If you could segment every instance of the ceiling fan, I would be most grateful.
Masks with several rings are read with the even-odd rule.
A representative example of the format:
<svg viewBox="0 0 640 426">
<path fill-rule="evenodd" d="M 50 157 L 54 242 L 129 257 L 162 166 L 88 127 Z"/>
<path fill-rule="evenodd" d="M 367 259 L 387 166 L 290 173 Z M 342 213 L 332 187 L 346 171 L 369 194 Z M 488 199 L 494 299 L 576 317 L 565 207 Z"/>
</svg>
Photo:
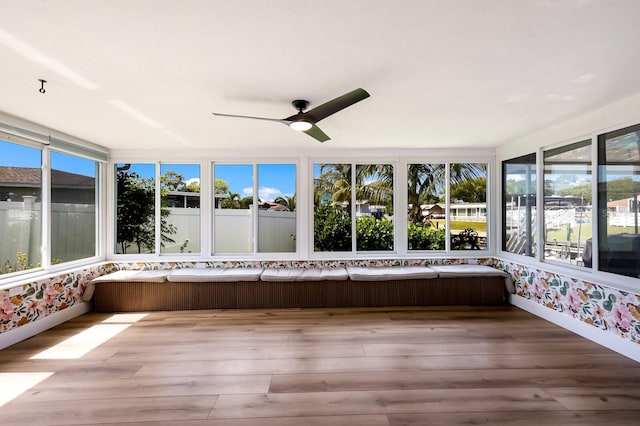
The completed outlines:
<svg viewBox="0 0 640 426">
<path fill-rule="evenodd" d="M 298 113 L 282 119 L 237 115 L 218 113 L 213 113 L 213 115 L 227 117 L 255 119 L 278 122 L 290 126 L 293 130 L 301 131 L 321 142 L 330 141 L 330 137 L 323 132 L 316 124 L 316 123 L 325 118 L 370 96 L 368 92 L 361 88 L 358 88 L 305 112 L 310 103 L 305 100 L 295 100 L 291 103 L 298 111 Z"/>
</svg>

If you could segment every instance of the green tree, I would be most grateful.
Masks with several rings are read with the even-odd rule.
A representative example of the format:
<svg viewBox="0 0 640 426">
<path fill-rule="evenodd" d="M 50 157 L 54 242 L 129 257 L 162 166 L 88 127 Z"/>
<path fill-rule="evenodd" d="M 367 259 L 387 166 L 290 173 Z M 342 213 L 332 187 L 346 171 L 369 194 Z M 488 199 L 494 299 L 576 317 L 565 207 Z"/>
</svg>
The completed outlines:
<svg viewBox="0 0 640 426">
<path fill-rule="evenodd" d="M 214 193 L 217 194 L 228 194 L 230 190 L 229 191 L 229 186 L 227 181 L 223 179 L 217 177 L 214 181 Z"/>
<path fill-rule="evenodd" d="M 276 198 L 275 198 L 274 202 L 287 208 L 288 211 L 295 211 L 296 209 L 296 196 L 295 194 L 291 196 L 280 196 Z"/>
<path fill-rule="evenodd" d="M 410 222 L 417 224 L 423 221 L 421 205 L 426 204 L 431 204 L 443 201 L 441 196 L 444 192 L 444 187 L 446 180 L 446 164 L 411 164 L 408 168 L 407 184 L 408 188 L 408 201 L 409 207 L 408 218 Z M 453 191 L 456 185 L 463 185 L 467 182 L 479 179 L 484 179 L 484 198 L 486 201 L 486 165 L 481 163 L 454 163 L 449 166 L 450 172 L 450 190 Z M 451 197 L 456 198 L 451 192 Z M 473 190 L 478 191 L 478 187 Z"/>
<path fill-rule="evenodd" d="M 446 169 L 443 164 L 410 164 L 407 169 L 408 203 L 408 220 L 412 223 L 419 223 L 423 221 L 421 205 L 425 204 L 432 204 L 442 201 L 438 194 L 444 187 Z"/>
<path fill-rule="evenodd" d="M 386 211 L 389 213 L 393 205 L 393 184 L 394 170 L 392 165 L 388 164 L 366 164 L 356 166 L 356 198 L 359 200 L 367 200 L 374 204 L 383 205 L 387 207 Z"/>
<path fill-rule="evenodd" d="M 153 179 L 141 178 L 137 173 L 130 171 L 126 166 L 117 170 L 117 221 L 116 240 L 122 253 L 126 253 L 131 246 L 135 246 L 138 253 L 142 253 L 144 249 L 154 252 L 155 246 L 155 188 Z M 168 223 L 167 219 L 170 213 L 166 206 L 161 206 L 161 243 L 174 241 L 168 236 L 176 233 L 175 227 Z"/>
<path fill-rule="evenodd" d="M 186 186 L 184 179 L 184 175 L 170 170 L 161 176 L 161 186 L 166 192 L 184 191 Z"/>
<path fill-rule="evenodd" d="M 346 203 L 349 207 L 350 212 L 351 198 L 351 164 L 322 164 L 320 167 L 320 176 L 314 179 L 314 202 L 316 206 L 329 200 L 335 203 Z"/>
<path fill-rule="evenodd" d="M 184 191 L 189 192 L 200 193 L 200 185 L 198 181 L 196 181 L 194 180 L 185 185 Z"/>
<path fill-rule="evenodd" d="M 640 182 L 633 180 L 631 177 L 627 176 L 619 179 L 608 180 L 606 184 L 606 196 L 607 200 L 618 200 L 627 198 L 631 198 L 636 194 L 640 194 Z M 590 190 L 584 194 L 590 194 Z"/>
<path fill-rule="evenodd" d="M 228 197 L 224 199 L 221 203 L 221 207 L 225 209 L 239 209 L 241 208 L 240 201 L 240 194 L 229 191 L 227 193 Z"/>
<path fill-rule="evenodd" d="M 486 202 L 486 177 L 478 177 L 471 179 L 467 179 L 454 183 L 450 187 L 450 198 L 453 200 L 458 200 L 473 203 L 479 203 Z"/>
<path fill-rule="evenodd" d="M 253 196 L 246 196 L 239 200 L 239 204 L 241 209 L 249 209 L 250 207 L 253 203 Z"/>
<path fill-rule="evenodd" d="M 393 166 L 388 164 L 365 164 L 356 166 L 356 183 L 355 188 L 357 200 L 367 200 L 372 203 L 384 205 L 391 208 L 393 204 Z M 352 170 L 350 164 L 322 164 L 320 168 L 320 176 L 314 180 L 314 201 L 316 206 L 325 201 L 330 200 L 335 203 L 344 203 L 350 212 L 352 195 Z"/>
</svg>

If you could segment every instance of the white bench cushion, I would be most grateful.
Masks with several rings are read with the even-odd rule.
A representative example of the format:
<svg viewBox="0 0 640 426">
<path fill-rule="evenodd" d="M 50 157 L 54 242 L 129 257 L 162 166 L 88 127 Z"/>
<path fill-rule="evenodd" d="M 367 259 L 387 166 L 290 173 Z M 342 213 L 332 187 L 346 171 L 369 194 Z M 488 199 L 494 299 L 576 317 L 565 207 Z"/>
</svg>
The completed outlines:
<svg viewBox="0 0 640 426">
<path fill-rule="evenodd" d="M 285 268 L 281 269 L 277 268 L 266 268 L 261 276 L 261 281 L 272 282 L 289 282 L 320 281 L 325 281 L 329 280 L 336 281 L 342 281 L 347 279 L 348 275 L 345 268 Z"/>
<path fill-rule="evenodd" d="M 89 282 L 82 296 L 83 301 L 89 302 L 94 295 L 96 283 L 113 282 L 119 282 L 123 281 L 132 282 L 150 282 L 161 283 L 166 282 L 169 270 L 122 270 L 97 277 Z"/>
<path fill-rule="evenodd" d="M 325 281 L 329 280 L 334 281 L 343 281 L 348 278 L 348 274 L 346 268 L 342 267 L 337 267 L 335 268 L 308 268 L 303 270 L 302 277 L 302 281 Z"/>
<path fill-rule="evenodd" d="M 459 277 L 464 276 L 468 277 L 487 276 L 501 276 L 505 278 L 505 286 L 508 292 L 514 294 L 515 292 L 515 287 L 511 275 L 501 270 L 485 265 L 462 264 L 460 265 L 431 265 L 431 267 L 438 272 L 438 276 L 445 278 L 448 277 Z"/>
<path fill-rule="evenodd" d="M 498 269 L 489 266 L 470 264 L 462 264 L 460 265 L 433 265 L 430 267 L 437 271 L 440 277 L 476 276 L 507 276 L 507 273 Z"/>
<path fill-rule="evenodd" d="M 184 269 L 178 269 L 174 270 L 167 276 L 167 280 L 173 282 L 206 282 L 217 281 L 217 277 L 221 276 L 224 269 L 220 268 L 188 268 Z"/>
<path fill-rule="evenodd" d="M 420 279 L 432 279 L 437 277 L 438 273 L 429 267 L 423 266 L 410 266 L 388 267 L 360 267 L 348 266 L 347 270 L 349 277 L 352 281 L 378 281 L 397 280 Z"/>
<path fill-rule="evenodd" d="M 178 269 L 173 271 L 168 275 L 167 280 L 174 282 L 226 282 L 249 281 L 258 281 L 263 270 L 262 268 L 188 268 L 183 269 Z"/>
<path fill-rule="evenodd" d="M 95 283 L 100 282 L 116 282 L 120 281 L 137 282 L 165 282 L 167 277 L 170 272 L 169 270 L 121 270 L 98 277 L 91 281 Z"/>
<path fill-rule="evenodd" d="M 300 268 L 266 268 L 261 275 L 260 278 L 262 281 L 271 282 L 288 282 L 301 281 L 302 276 L 304 269 Z"/>
</svg>

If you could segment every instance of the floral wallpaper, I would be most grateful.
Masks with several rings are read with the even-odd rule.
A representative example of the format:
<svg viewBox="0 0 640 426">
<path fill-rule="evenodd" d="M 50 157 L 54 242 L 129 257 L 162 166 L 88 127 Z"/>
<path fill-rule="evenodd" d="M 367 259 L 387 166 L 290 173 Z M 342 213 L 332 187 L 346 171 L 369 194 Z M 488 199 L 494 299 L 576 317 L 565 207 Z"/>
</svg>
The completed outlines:
<svg viewBox="0 0 640 426">
<path fill-rule="evenodd" d="M 20 290 L 16 292 L 16 288 L 0 290 L 0 333 L 5 332 L 63 310 L 82 302 L 82 295 L 89 281 L 96 277 L 112 271 L 115 265 L 107 264 L 69 272 L 51 278 L 41 279 L 19 285 Z"/>
<path fill-rule="evenodd" d="M 442 259 L 371 259 L 349 260 L 320 260 L 254 261 L 249 260 L 245 261 L 222 261 L 188 262 L 125 262 L 117 264 L 117 269 L 123 270 L 158 270 L 171 269 L 194 268 L 198 265 L 203 265 L 207 268 L 246 268 L 253 267 L 276 268 L 312 268 L 323 267 L 327 268 L 347 266 L 368 266 L 372 267 L 379 266 L 424 266 L 440 264 L 462 264 L 466 263 L 493 266 L 494 261 L 493 258 L 446 258 Z"/>
<path fill-rule="evenodd" d="M 611 332 L 623 338 L 640 344 L 640 294 L 630 293 L 585 281 L 502 260 L 496 260 L 495 266 L 511 274 L 514 280 L 517 295 L 535 302 L 546 307 L 570 316 L 600 329 Z"/>
</svg>

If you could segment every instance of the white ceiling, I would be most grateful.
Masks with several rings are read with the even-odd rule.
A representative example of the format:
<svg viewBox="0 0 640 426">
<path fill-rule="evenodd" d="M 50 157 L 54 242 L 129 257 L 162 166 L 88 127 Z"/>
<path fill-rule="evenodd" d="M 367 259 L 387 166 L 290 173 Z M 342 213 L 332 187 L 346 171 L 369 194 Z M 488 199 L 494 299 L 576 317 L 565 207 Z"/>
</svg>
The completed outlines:
<svg viewBox="0 0 640 426">
<path fill-rule="evenodd" d="M 639 0 L 139 0 L 0 0 L 0 110 L 112 149 L 266 149 L 489 147 L 499 145 L 520 136 L 640 91 Z M 294 113 L 290 100 L 301 98 L 311 101 L 311 108 L 360 86 L 372 96 L 318 123 L 333 140 L 322 144 L 279 123 L 214 117 L 211 112 L 283 118 Z M 47 80 L 45 94 L 38 93 L 40 78 Z"/>
</svg>

